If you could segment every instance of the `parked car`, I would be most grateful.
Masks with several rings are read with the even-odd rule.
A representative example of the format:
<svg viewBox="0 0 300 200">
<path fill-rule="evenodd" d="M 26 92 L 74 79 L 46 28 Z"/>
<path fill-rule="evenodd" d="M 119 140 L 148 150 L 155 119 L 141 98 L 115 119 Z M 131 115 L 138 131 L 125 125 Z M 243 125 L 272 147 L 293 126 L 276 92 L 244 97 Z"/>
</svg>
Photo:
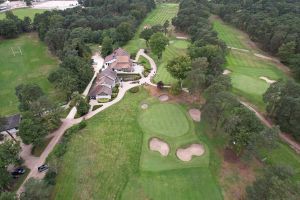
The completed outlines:
<svg viewBox="0 0 300 200">
<path fill-rule="evenodd" d="M 44 164 L 38 167 L 38 172 L 42 172 L 48 170 L 48 168 L 49 168 L 47 164 Z"/>
<path fill-rule="evenodd" d="M 24 168 L 20 167 L 18 168 L 17 168 L 12 172 L 10 173 L 14 176 L 21 175 L 25 173 L 26 170 Z"/>
</svg>

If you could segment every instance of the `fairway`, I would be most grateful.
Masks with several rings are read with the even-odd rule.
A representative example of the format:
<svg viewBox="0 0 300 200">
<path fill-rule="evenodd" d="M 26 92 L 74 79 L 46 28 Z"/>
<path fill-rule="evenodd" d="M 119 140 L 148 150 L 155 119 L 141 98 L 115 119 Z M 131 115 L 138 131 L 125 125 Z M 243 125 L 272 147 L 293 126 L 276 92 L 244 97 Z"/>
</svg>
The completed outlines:
<svg viewBox="0 0 300 200">
<path fill-rule="evenodd" d="M 254 47 L 251 47 L 247 41 L 249 40 L 246 34 L 226 24 L 219 19 L 213 17 L 213 25 L 214 29 L 218 32 L 220 39 L 225 41 L 227 45 L 236 48 L 240 48 L 249 50 L 248 52 L 239 50 L 231 49 L 226 57 L 227 62 L 225 67 L 232 72 L 228 75 L 232 78 L 233 92 L 240 96 L 244 97 L 248 101 L 257 106 L 262 112 L 265 108 L 265 105 L 263 101 L 262 97 L 268 88 L 270 84 L 265 81 L 260 79 L 261 76 L 266 77 L 269 79 L 277 81 L 281 79 L 285 80 L 286 76 L 281 70 L 276 67 L 276 64 L 271 61 L 254 56 L 253 52 L 259 52 L 260 50 Z"/>
<path fill-rule="evenodd" d="M 24 83 L 35 83 L 42 87 L 42 88 L 52 99 L 57 101 L 61 100 L 61 95 L 56 91 L 47 78 L 50 72 L 58 67 L 58 59 L 57 59 L 50 55 L 45 44 L 39 41 L 37 35 L 33 34 L 25 34 L 15 39 L 3 40 L 0 43 L 0 111 L 0 115 L 6 115 L 13 114 L 18 112 L 18 101 L 15 92 L 15 87 L 20 84 Z M 17 53 L 19 47 L 23 54 Z M 11 48 L 13 48 L 16 55 L 14 56 Z"/>
<path fill-rule="evenodd" d="M 34 18 L 35 14 L 40 13 L 42 13 L 47 10 L 39 9 L 23 8 L 19 8 L 21 9 L 16 9 L 12 10 L 13 13 L 21 19 L 24 19 L 24 17 L 30 17 L 32 21 Z M 0 20 L 5 18 L 5 13 L 1 12 L 0 15 Z"/>
<path fill-rule="evenodd" d="M 150 98 L 147 92 L 143 89 L 139 92 L 134 94 L 130 93 L 126 94 L 124 99 L 119 103 L 90 119 L 86 128 L 75 134 L 68 145 L 67 152 L 63 157 L 60 166 L 57 181 L 53 195 L 53 199 L 138 199 L 160 199 L 164 200 L 183 199 L 217 199 L 222 199 L 221 192 L 215 178 L 210 171 L 209 164 L 209 151 L 207 146 L 199 140 L 195 133 L 193 123 L 186 114 L 185 108 L 177 104 L 160 103 L 157 99 Z M 148 117 L 153 118 L 161 110 L 167 111 L 170 119 L 166 119 L 167 116 L 162 116 L 162 120 L 171 120 L 178 117 L 172 112 L 176 112 L 182 120 L 188 122 L 188 132 L 180 136 L 168 136 L 158 135 L 168 139 L 172 149 L 172 155 L 166 157 L 166 161 L 159 157 L 157 152 L 150 152 L 150 154 L 144 154 L 145 150 L 148 152 L 146 139 L 151 136 L 148 129 L 144 130 L 139 121 L 145 112 L 152 107 L 153 109 Z M 186 163 L 178 160 L 175 155 L 176 148 L 191 142 L 200 142 L 205 145 L 206 153 L 201 157 L 192 159 L 191 163 Z M 146 170 L 142 164 L 145 155 L 150 162 L 145 166 L 153 170 Z M 145 109 L 140 108 L 143 102 L 149 104 L 149 108 Z M 180 124 L 184 126 L 186 130 L 186 124 Z"/>
<path fill-rule="evenodd" d="M 158 4 L 154 10 L 150 13 L 148 15 L 143 22 L 139 27 L 135 34 L 134 38 L 127 43 L 124 47 L 127 51 L 131 53 L 135 53 L 140 49 L 145 49 L 146 45 L 145 40 L 139 38 L 139 36 L 141 32 L 144 28 L 144 26 L 149 25 L 151 26 L 160 24 L 161 26 L 167 19 L 171 23 L 172 18 L 174 18 L 177 14 L 179 8 L 179 4 L 163 3 L 165 4 Z"/>
</svg>

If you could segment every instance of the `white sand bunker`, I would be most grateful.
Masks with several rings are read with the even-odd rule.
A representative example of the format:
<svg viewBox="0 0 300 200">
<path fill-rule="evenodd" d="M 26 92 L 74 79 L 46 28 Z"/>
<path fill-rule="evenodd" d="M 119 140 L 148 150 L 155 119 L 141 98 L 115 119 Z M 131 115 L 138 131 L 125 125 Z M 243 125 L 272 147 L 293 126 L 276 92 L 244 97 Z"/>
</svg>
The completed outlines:
<svg viewBox="0 0 300 200">
<path fill-rule="evenodd" d="M 168 95 L 162 95 L 158 97 L 160 98 L 158 99 L 162 102 L 170 100 L 169 99 Z"/>
<path fill-rule="evenodd" d="M 141 105 L 142 110 L 143 109 L 147 109 L 148 108 L 148 104 L 145 103 Z"/>
<path fill-rule="evenodd" d="M 199 122 L 201 121 L 201 113 L 199 109 L 190 109 L 189 112 L 189 114 L 194 121 Z"/>
<path fill-rule="evenodd" d="M 231 73 L 231 71 L 226 69 L 225 69 L 222 74 L 225 75 L 227 75 Z"/>
<path fill-rule="evenodd" d="M 260 77 L 259 78 L 265 81 L 270 84 L 277 82 L 274 80 L 272 80 L 266 77 L 262 76 Z"/>
<path fill-rule="evenodd" d="M 149 141 L 149 146 L 150 150 L 154 151 L 158 151 L 161 155 L 165 157 L 166 156 L 168 155 L 170 150 L 169 145 L 165 142 L 157 138 L 151 138 L 150 143 Z"/>
<path fill-rule="evenodd" d="M 189 161 L 191 160 L 193 156 L 200 156 L 204 154 L 204 149 L 203 145 L 199 144 L 193 144 L 188 147 L 184 149 L 185 148 L 181 148 L 177 149 L 176 154 L 178 158 L 182 161 Z"/>
</svg>

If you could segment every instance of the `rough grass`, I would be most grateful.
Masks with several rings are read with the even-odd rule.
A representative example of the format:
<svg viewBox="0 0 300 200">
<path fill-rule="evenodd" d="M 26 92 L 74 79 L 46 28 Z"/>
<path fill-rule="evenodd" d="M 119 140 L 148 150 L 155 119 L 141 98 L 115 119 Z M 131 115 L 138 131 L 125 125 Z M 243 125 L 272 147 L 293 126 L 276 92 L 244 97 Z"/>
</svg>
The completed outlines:
<svg viewBox="0 0 300 200">
<path fill-rule="evenodd" d="M 181 166 L 165 161 L 173 166 L 170 170 L 158 171 L 154 172 L 144 171 L 140 163 L 141 152 L 146 150 L 144 140 L 146 135 L 143 129 L 139 125 L 138 120 L 145 110 L 140 109 L 140 104 L 148 102 L 151 108 L 152 104 L 160 104 L 158 100 L 150 99 L 144 89 L 139 92 L 134 94 L 128 93 L 122 101 L 87 121 L 87 127 L 80 132 L 75 134 L 68 145 L 67 152 L 63 157 L 60 166 L 59 174 L 53 195 L 53 199 L 144 199 L 222 199 L 221 192 L 212 174 L 208 165 L 209 159 L 209 153 L 204 155 L 204 160 L 198 160 L 194 158 L 196 162 L 191 166 L 181 162 Z M 190 132 L 183 138 L 169 137 L 174 139 L 174 146 L 193 140 L 200 141 L 194 132 Z M 186 114 L 183 107 L 175 104 L 179 113 Z M 193 122 L 187 118 L 189 122 L 189 130 L 193 131 Z M 157 164 L 163 163 L 164 161 L 161 157 Z M 175 160 L 175 156 L 169 158 Z"/>
<path fill-rule="evenodd" d="M 49 73 L 54 70 L 58 67 L 58 59 L 57 59 L 50 55 L 45 44 L 40 42 L 36 34 L 25 34 L 15 39 L 2 40 L 0 44 L 0 111 L 0 115 L 7 115 L 12 114 L 18 112 L 18 102 L 17 98 L 15 94 L 15 87 L 20 84 L 24 83 L 35 83 L 42 87 L 43 90 L 49 95 L 52 100 L 58 101 L 62 99 L 62 95 L 57 92 L 47 78 Z M 14 56 L 10 48 L 14 48 L 15 52 L 19 46 L 22 51 L 23 55 L 18 54 Z"/>
<path fill-rule="evenodd" d="M 32 21 L 34 18 L 35 14 L 40 13 L 42 13 L 47 10 L 39 9 L 23 8 L 19 8 L 21 9 L 16 9 L 12 10 L 13 13 L 21 19 L 24 19 L 26 17 L 30 17 Z M 5 18 L 5 13 L 1 12 L 3 13 L 0 13 L 0 20 Z"/>
</svg>

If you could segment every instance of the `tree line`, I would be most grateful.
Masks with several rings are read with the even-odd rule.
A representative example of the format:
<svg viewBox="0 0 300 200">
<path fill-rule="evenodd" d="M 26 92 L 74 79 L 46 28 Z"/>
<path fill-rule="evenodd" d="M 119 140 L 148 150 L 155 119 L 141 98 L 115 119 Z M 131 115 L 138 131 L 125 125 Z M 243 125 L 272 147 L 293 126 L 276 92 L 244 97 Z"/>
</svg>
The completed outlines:
<svg viewBox="0 0 300 200">
<path fill-rule="evenodd" d="M 299 11 L 300 7 L 300 2 L 297 0 L 284 0 L 280 1 L 266 0 L 213 0 L 211 4 L 212 10 L 224 20 L 245 31 L 249 34 L 251 39 L 261 44 L 264 49 L 278 56 L 283 63 L 289 65 L 298 78 L 300 78 L 300 15 Z"/>
</svg>

